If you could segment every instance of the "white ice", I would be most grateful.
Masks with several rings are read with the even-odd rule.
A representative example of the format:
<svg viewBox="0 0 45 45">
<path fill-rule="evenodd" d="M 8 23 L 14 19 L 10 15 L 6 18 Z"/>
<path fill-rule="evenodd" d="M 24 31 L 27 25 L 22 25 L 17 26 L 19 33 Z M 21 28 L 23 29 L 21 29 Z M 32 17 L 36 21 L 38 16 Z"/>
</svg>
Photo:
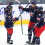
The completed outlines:
<svg viewBox="0 0 45 45">
<path fill-rule="evenodd" d="M 27 35 L 22 35 L 21 29 L 21 25 L 15 25 L 13 29 L 13 34 L 11 39 L 13 39 L 13 45 L 26 45 L 26 43 L 25 43 L 28 39 Z M 11 45 L 9 44 L 6 43 L 7 37 L 7 32 L 4 26 L 0 26 L 0 45 Z M 40 38 L 41 42 L 41 44 L 39 45 L 45 45 L 45 31 L 44 31 L 41 36 Z M 23 25 L 23 30 L 24 34 L 27 34 L 28 25 Z"/>
</svg>

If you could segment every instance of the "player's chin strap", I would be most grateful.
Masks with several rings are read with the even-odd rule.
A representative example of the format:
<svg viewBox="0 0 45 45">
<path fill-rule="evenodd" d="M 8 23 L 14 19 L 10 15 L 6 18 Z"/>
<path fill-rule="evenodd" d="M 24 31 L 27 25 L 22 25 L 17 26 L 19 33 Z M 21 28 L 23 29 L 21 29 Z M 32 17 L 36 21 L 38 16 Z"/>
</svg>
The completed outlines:
<svg viewBox="0 0 45 45">
<path fill-rule="evenodd" d="M 20 16 L 19 14 L 18 18 L 21 17 L 21 23 L 22 35 L 23 33 L 23 29 L 22 22 L 22 18 L 21 13 L 22 15 L 23 11 L 21 12 L 20 10 Z M 19 4 L 20 6 L 20 1 L 16 0 L 14 1 L 17 1 Z M 29 2 L 25 8 L 27 8 L 27 7 L 30 3 Z M 16 22 L 15 20 L 13 24 Z"/>
</svg>

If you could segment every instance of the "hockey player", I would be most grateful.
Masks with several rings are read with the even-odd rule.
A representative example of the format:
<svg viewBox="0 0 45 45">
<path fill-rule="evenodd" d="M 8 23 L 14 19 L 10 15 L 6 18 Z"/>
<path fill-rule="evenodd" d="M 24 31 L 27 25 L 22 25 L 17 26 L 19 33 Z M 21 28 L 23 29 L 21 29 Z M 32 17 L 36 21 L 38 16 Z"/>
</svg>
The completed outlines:
<svg viewBox="0 0 45 45">
<path fill-rule="evenodd" d="M 15 17 L 16 18 L 13 18 L 12 11 L 12 6 L 10 5 L 8 6 L 4 9 L 5 13 L 4 17 L 5 15 L 5 25 L 4 25 L 7 31 L 7 43 L 12 44 L 14 43 L 12 41 L 14 40 L 11 40 L 11 37 L 13 33 L 13 23 L 14 21 L 18 21 L 19 18 Z"/>
<path fill-rule="evenodd" d="M 38 7 L 38 13 L 39 13 L 37 17 L 37 20 L 35 24 L 38 22 L 38 23 L 35 28 L 34 33 L 34 35 L 33 40 L 31 45 L 35 45 L 35 41 L 36 41 L 36 45 L 40 45 L 40 36 L 41 34 L 44 30 L 44 20 L 43 16 L 44 16 L 43 8 L 42 7 Z"/>
<path fill-rule="evenodd" d="M 35 24 L 38 13 L 36 3 L 33 1 L 32 1 L 30 6 L 28 7 L 30 8 L 24 8 L 21 6 L 19 6 L 19 9 L 22 9 L 24 11 L 30 12 L 30 21 L 28 27 L 28 34 L 31 30 L 31 27 Z M 26 41 L 26 43 L 30 43 L 31 41 L 32 31 L 28 36 L 29 41 Z"/>
</svg>

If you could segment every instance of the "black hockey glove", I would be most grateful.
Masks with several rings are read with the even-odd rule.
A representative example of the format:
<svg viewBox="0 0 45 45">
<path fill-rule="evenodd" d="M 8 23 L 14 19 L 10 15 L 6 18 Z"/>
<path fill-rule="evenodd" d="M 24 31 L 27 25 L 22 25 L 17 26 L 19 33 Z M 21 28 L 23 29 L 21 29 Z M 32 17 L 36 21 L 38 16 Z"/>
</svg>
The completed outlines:
<svg viewBox="0 0 45 45">
<path fill-rule="evenodd" d="M 16 17 L 15 20 L 16 21 L 18 21 L 20 19 Z"/>
<path fill-rule="evenodd" d="M 23 7 L 21 6 L 19 6 L 19 9 L 23 9 Z"/>
<path fill-rule="evenodd" d="M 15 21 L 18 21 L 20 19 L 16 17 L 12 19 Z"/>
</svg>

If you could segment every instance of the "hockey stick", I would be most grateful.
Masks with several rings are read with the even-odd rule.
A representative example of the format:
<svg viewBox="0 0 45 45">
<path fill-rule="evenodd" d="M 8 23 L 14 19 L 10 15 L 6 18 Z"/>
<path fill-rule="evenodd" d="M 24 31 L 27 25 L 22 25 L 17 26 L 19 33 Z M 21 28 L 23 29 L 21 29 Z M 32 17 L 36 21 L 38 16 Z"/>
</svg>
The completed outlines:
<svg viewBox="0 0 45 45">
<path fill-rule="evenodd" d="M 21 29 L 23 35 L 23 31 L 22 20 L 22 16 L 20 16 L 21 20 Z M 17 0 L 15 0 L 19 3 L 19 7 L 20 6 L 20 2 Z M 21 13 L 21 8 L 20 10 L 20 15 Z"/>
<path fill-rule="evenodd" d="M 22 33 L 23 35 L 23 31 L 22 22 L 22 16 L 21 19 L 21 25 Z M 23 12 L 23 10 L 18 17 L 19 18 Z M 17 1 L 19 4 L 20 6 L 20 2 L 18 0 L 14 0 Z M 30 4 L 28 3 L 26 7 L 25 8 Z M 16 22 L 15 20 L 13 24 Z"/>
<path fill-rule="evenodd" d="M 23 35 L 23 31 L 22 20 L 22 16 L 20 16 L 21 20 L 21 29 Z M 20 7 L 20 1 L 16 0 L 14 1 L 17 1 L 19 4 Z M 21 13 L 21 8 L 20 10 L 20 15 Z"/>
<path fill-rule="evenodd" d="M 21 29 L 23 35 L 23 31 L 22 20 L 22 16 L 20 16 L 21 20 Z M 16 0 L 19 4 L 20 7 L 20 1 Z M 21 13 L 21 8 L 20 10 L 20 15 Z"/>
<path fill-rule="evenodd" d="M 23 31 L 22 20 L 22 15 L 20 16 L 21 20 L 21 29 L 23 35 Z M 20 15 L 21 13 L 21 8 L 20 10 Z"/>
</svg>

